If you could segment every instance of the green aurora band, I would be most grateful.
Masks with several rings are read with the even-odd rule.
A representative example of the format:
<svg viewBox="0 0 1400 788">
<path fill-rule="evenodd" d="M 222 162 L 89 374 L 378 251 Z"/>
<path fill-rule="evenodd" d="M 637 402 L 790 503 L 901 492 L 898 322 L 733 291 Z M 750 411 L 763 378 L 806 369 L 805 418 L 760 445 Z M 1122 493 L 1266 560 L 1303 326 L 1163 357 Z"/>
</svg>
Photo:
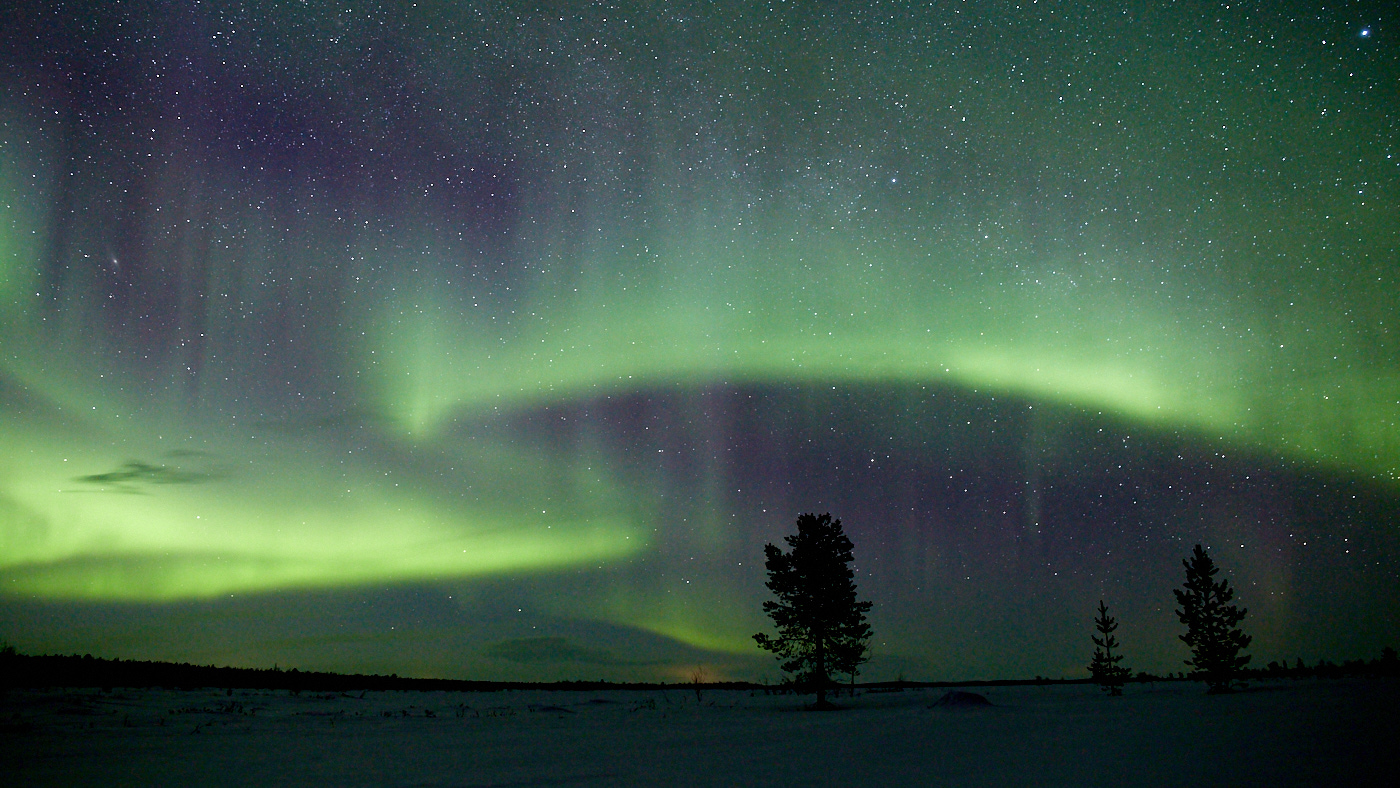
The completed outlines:
<svg viewBox="0 0 1400 788">
<path fill-rule="evenodd" d="M 478 287 L 460 263 L 491 254 L 435 202 L 408 189 L 354 205 L 308 190 L 284 216 L 256 207 L 277 181 L 248 181 L 174 157 L 152 167 L 144 231 L 179 291 L 178 342 L 148 355 L 101 327 L 102 223 L 57 216 L 62 140 L 72 123 L 12 88 L 0 100 L 0 593 L 51 599 L 166 601 L 298 589 L 556 572 L 638 559 L 650 551 L 660 504 L 598 450 L 562 457 L 484 429 L 463 440 L 465 426 L 508 413 L 635 392 L 762 384 L 933 384 L 1099 412 L 1146 428 L 1400 488 L 1400 360 L 1394 340 L 1400 219 L 1394 120 L 1331 77 L 1312 83 L 1296 69 L 1265 81 L 1221 49 L 1199 56 L 1219 74 L 1138 42 L 1143 54 L 1069 84 L 1043 63 L 1032 91 L 1006 75 L 1018 59 L 983 51 L 895 64 L 909 53 L 887 52 L 861 68 L 842 46 L 772 50 L 776 65 L 805 71 L 789 90 L 775 83 L 672 113 L 694 94 L 638 110 L 644 141 L 591 125 L 585 109 L 573 108 L 547 132 L 533 132 L 556 106 L 515 108 L 513 145 L 523 158 L 514 227 L 493 251 L 512 276 Z M 560 610 L 638 626 L 707 648 L 743 653 L 752 619 L 623 592 L 560 604 Z M 295 396 L 259 398 L 260 335 L 277 303 L 298 303 L 298 335 L 334 397 L 303 407 Z M 708 87 L 751 70 L 768 32 L 698 59 Z M 56 301 L 42 285 L 47 260 L 83 247 L 94 256 Z M 99 161 L 75 188 L 96 205 L 111 194 Z M 190 277 L 191 216 L 203 228 L 201 282 Z M 633 98 L 649 94 L 645 68 L 627 63 Z M 434 50 L 445 73 L 483 68 Z M 185 340 L 203 338 L 197 386 Z M 704 593 L 726 600 L 722 581 L 708 581 Z M 64 222 L 71 248 L 55 249 Z"/>
</svg>

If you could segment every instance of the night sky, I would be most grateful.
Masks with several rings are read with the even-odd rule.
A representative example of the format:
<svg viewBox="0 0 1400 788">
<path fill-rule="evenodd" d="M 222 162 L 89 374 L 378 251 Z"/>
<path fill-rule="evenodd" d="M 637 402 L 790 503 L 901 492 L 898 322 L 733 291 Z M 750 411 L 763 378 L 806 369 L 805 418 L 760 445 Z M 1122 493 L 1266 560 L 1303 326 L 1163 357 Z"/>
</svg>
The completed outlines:
<svg viewBox="0 0 1400 788">
<path fill-rule="evenodd" d="M 0 8 L 0 638 L 24 651 L 461 678 L 596 679 L 778 678 L 775 662 L 751 642 L 765 622 L 762 547 L 791 531 L 798 512 L 830 512 L 846 524 L 875 635 L 869 679 L 1085 677 L 1096 602 L 1107 601 L 1133 670 L 1185 671 L 1172 594 L 1192 545 L 1203 543 L 1239 591 L 1255 661 L 1371 657 L 1400 636 L 1400 19 L 1389 3 L 1023 2 L 289 3 L 21 2 Z"/>
</svg>

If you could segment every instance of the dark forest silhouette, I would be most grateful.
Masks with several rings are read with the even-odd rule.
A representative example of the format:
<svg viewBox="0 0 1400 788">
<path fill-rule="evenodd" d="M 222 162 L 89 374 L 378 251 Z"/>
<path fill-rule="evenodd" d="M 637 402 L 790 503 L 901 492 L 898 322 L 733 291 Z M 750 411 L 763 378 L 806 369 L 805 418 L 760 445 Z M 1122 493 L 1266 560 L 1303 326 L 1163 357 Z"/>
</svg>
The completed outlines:
<svg viewBox="0 0 1400 788">
<path fill-rule="evenodd" d="M 141 661 L 62 655 L 24 655 L 9 647 L 0 652 L 0 688 L 86 687 L 109 688 L 157 687 L 175 689 L 219 688 L 242 689 L 280 689 L 295 692 L 408 691 L 590 690 L 621 687 L 632 689 L 667 689 L 685 685 L 650 682 L 620 684 L 604 681 L 568 681 L 546 682 L 461 680 L 303 671 L 297 669 L 220 667 L 155 661 Z M 759 689 L 762 684 L 723 681 L 703 684 L 708 689 Z"/>
<path fill-rule="evenodd" d="M 506 690 L 538 690 L 659 689 L 694 690 L 694 684 L 595 681 L 513 682 L 458 680 L 288 670 L 205 666 L 180 663 L 99 658 L 88 655 L 27 655 L 7 646 L 0 650 L 0 689 L 35 688 L 154 688 L 185 689 L 218 688 L 323 692 L 378 691 L 455 691 L 486 692 Z M 1394 648 L 1386 647 L 1379 658 L 1334 662 L 1324 659 L 1310 666 L 1298 658 L 1292 666 L 1272 661 L 1267 667 L 1241 670 L 1241 678 L 1289 679 L 1367 677 L 1400 677 L 1400 661 Z M 1094 683 L 1093 679 L 1012 679 L 949 681 L 890 681 L 861 683 L 861 689 L 876 692 L 948 687 L 1011 686 Z M 794 688 L 737 681 L 703 683 L 703 689 L 738 689 L 782 694 Z M 1124 683 L 1196 680 L 1178 675 L 1160 676 L 1140 671 Z"/>
</svg>

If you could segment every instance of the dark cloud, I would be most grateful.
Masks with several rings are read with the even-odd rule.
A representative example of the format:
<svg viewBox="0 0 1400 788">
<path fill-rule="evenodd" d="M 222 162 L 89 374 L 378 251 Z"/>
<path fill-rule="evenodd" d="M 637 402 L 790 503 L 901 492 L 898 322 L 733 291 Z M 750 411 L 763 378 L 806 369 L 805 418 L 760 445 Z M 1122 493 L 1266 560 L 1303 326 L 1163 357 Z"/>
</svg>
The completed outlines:
<svg viewBox="0 0 1400 788">
<path fill-rule="evenodd" d="M 647 664 L 619 658 L 606 650 L 577 645 L 562 637 L 536 637 L 501 641 L 486 648 L 484 654 L 490 658 L 520 663 L 576 663 L 600 665 L 624 665 Z"/>
<path fill-rule="evenodd" d="M 163 464 L 151 464 L 132 459 L 113 471 L 75 477 L 75 481 L 96 485 L 109 486 L 115 491 L 132 492 L 138 490 L 138 485 L 152 485 L 197 484 L 216 478 L 213 472 L 187 470 Z"/>
</svg>

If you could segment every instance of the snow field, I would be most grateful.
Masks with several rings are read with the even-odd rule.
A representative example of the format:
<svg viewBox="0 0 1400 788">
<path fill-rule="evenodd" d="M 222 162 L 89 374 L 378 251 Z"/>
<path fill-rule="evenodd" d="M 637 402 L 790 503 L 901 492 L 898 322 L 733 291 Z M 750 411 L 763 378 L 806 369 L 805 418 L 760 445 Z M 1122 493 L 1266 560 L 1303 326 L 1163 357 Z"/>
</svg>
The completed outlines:
<svg viewBox="0 0 1400 788">
<path fill-rule="evenodd" d="M 1400 728 L 1400 682 L 1391 680 L 1257 682 L 1247 692 L 1207 697 L 1199 683 L 1129 684 L 1122 698 L 1105 697 L 1092 685 L 971 687 L 997 705 L 986 708 L 928 708 L 946 689 L 858 693 L 835 712 L 805 712 L 805 698 L 735 690 L 705 690 L 699 703 L 691 690 L 576 692 L 570 691 L 301 693 L 249 690 L 13 690 L 0 696 L 0 772 L 14 776 L 14 786 L 262 786 L 295 785 L 386 786 L 684 785 L 707 786 L 895 786 L 908 785 L 1241 786 L 1388 785 L 1396 767 L 1395 741 Z"/>
</svg>

